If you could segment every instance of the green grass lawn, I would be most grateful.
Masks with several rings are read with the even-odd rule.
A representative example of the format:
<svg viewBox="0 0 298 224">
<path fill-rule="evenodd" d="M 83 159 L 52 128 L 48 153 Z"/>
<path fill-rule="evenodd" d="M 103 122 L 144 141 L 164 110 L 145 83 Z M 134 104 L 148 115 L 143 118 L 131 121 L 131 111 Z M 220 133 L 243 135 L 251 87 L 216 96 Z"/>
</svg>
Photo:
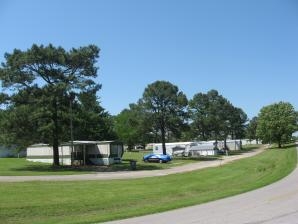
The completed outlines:
<svg viewBox="0 0 298 224">
<path fill-rule="evenodd" d="M 25 158 L 0 158 L 0 176 L 23 176 L 46 175 L 64 175 L 81 174 L 95 172 L 101 172 L 122 171 L 131 169 L 129 160 L 137 160 L 137 170 L 149 170 L 166 169 L 172 167 L 200 161 L 208 159 L 215 159 L 218 157 L 196 158 L 183 158 L 179 157 L 175 158 L 171 162 L 162 164 L 156 163 L 146 163 L 142 161 L 143 155 L 150 153 L 148 152 L 125 152 L 123 156 L 123 162 L 120 164 L 115 164 L 108 166 L 83 166 L 79 167 L 65 166 L 55 167 L 50 164 L 34 162 L 27 161 Z"/>
<path fill-rule="evenodd" d="M 21 176 L 44 175 L 65 175 L 78 174 L 89 173 L 93 170 L 92 168 L 84 167 L 81 168 L 68 166 L 55 167 L 50 164 L 45 163 L 33 162 L 28 161 L 24 158 L 0 158 L 0 176 Z"/>
<path fill-rule="evenodd" d="M 125 152 L 123 158 L 123 163 L 118 166 L 126 167 L 126 169 L 130 169 L 129 160 L 133 160 L 137 161 L 137 170 L 149 170 L 164 169 L 171 168 L 171 167 L 183 165 L 191 163 L 217 159 L 219 158 L 218 156 L 200 157 L 195 158 L 187 157 L 174 157 L 172 161 L 167 163 L 162 163 L 162 164 L 155 162 L 150 163 L 142 161 L 144 155 L 149 154 L 147 153 L 152 153 L 152 151 L 142 151 L 138 152 Z"/>
<path fill-rule="evenodd" d="M 216 168 L 210 168 L 192 172 L 161 177 L 156 177 L 131 180 L 96 181 L 68 182 L 37 182 L 15 183 L 0 183 L 0 217 L 1 223 L 68 223 L 92 223 L 141 215 L 169 210 L 176 208 L 198 204 L 248 191 L 274 182 L 289 174 L 296 167 L 297 157 L 295 146 L 291 146 L 284 149 L 271 149 L 255 157 L 244 159 Z"/>
</svg>

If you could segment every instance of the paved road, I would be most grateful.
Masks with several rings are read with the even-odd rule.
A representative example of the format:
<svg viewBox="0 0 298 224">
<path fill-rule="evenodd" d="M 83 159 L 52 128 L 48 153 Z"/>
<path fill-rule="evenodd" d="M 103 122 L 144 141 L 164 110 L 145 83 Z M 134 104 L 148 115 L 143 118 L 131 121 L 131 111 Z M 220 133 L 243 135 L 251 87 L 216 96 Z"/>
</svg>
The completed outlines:
<svg viewBox="0 0 298 224">
<path fill-rule="evenodd" d="M 263 151 L 265 149 L 263 148 L 257 150 L 246 153 L 240 155 L 230 156 L 223 156 L 221 160 L 207 161 L 195 163 L 188 164 L 186 165 L 173 167 L 169 169 L 161 170 L 134 171 L 109 172 L 94 173 L 90 174 L 70 175 L 35 176 L 0 176 L 0 182 L 14 182 L 37 181 L 71 181 L 94 180 L 103 180 L 126 179 L 132 179 L 148 177 L 161 176 L 192 171 L 205 168 L 219 166 L 230 162 L 236 160 L 247 157 L 253 156 Z"/>
<path fill-rule="evenodd" d="M 298 169 L 296 168 L 290 175 L 280 181 L 266 187 L 253 191 L 236 196 L 208 203 L 200 205 L 184 208 L 162 213 L 112 222 L 107 222 L 110 224 L 155 224 L 153 223 L 164 224 L 168 223 L 175 224 L 223 224 L 221 223 L 230 224 L 298 224 Z"/>
</svg>

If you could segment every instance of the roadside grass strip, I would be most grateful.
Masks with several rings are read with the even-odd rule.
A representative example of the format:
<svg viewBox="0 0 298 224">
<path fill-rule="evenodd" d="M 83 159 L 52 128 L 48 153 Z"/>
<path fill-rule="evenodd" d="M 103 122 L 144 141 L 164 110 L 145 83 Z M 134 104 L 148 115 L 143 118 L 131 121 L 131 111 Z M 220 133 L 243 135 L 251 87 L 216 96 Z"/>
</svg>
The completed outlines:
<svg viewBox="0 0 298 224">
<path fill-rule="evenodd" d="M 270 149 L 254 157 L 239 160 L 219 167 L 200 170 L 181 174 L 177 174 L 160 177 L 156 177 L 128 180 L 98 181 L 52 182 L 0 183 L 0 221 L 7 224 L 46 223 L 94 223 L 131 217 L 154 213 L 207 202 L 249 191 L 272 183 L 286 176 L 295 169 L 297 162 L 296 148 L 292 145 L 283 149 Z"/>
</svg>

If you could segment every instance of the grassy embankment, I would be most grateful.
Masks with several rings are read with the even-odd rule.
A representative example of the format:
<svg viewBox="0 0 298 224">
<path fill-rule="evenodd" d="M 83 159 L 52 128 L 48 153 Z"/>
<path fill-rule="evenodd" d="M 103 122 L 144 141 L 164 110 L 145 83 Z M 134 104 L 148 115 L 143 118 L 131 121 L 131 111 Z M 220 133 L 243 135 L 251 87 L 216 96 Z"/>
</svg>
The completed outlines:
<svg viewBox="0 0 298 224">
<path fill-rule="evenodd" d="M 76 223 L 92 223 L 141 215 L 197 204 L 230 196 L 258 188 L 276 181 L 289 174 L 296 167 L 297 157 L 295 146 L 282 149 L 271 149 L 255 157 L 240 160 L 220 167 L 207 169 L 181 174 L 132 180 L 65 182 L 38 182 L 16 183 L 0 183 L 0 217 L 1 223 Z"/>
</svg>

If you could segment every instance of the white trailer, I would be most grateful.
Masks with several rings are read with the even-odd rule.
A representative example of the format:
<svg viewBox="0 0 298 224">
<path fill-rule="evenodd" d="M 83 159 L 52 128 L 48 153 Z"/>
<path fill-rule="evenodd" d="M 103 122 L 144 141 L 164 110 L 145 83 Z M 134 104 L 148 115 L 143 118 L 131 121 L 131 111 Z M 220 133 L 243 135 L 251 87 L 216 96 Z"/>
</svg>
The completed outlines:
<svg viewBox="0 0 298 224">
<path fill-rule="evenodd" d="M 228 149 L 232 151 L 241 150 L 241 144 L 242 146 L 241 140 L 226 140 L 226 145 L 228 148 Z M 220 149 L 224 149 L 224 141 L 218 141 L 218 148 Z"/>
<path fill-rule="evenodd" d="M 178 142 L 166 143 L 166 153 L 172 156 L 176 156 L 180 155 L 187 156 L 210 156 L 217 155 L 218 153 L 218 149 L 224 149 L 224 141 L 217 141 L 217 145 L 215 140 L 210 140 L 212 141 L 189 142 Z M 241 149 L 241 141 L 239 140 L 227 140 L 226 142 L 226 146 L 232 151 Z M 153 153 L 159 154 L 163 154 L 162 143 L 156 143 L 154 144 L 153 145 Z"/>
<path fill-rule="evenodd" d="M 47 163 L 53 163 L 53 148 L 47 144 L 39 143 L 40 144 L 35 144 L 28 147 L 27 150 L 27 160 L 29 161 Z M 64 148 L 59 147 L 59 160 L 60 164 L 66 165 L 70 165 L 71 163 L 71 161 L 70 150 L 67 150 L 65 146 Z"/>
<path fill-rule="evenodd" d="M 186 148 L 189 147 L 192 142 L 174 142 L 170 143 L 166 143 L 166 153 L 172 156 L 175 155 L 183 155 L 185 151 Z M 163 154 L 163 152 L 162 143 L 156 143 L 154 144 L 153 145 L 153 153 L 158 154 Z"/>
<path fill-rule="evenodd" d="M 59 145 L 59 160 L 60 164 L 65 165 L 86 165 L 90 164 L 99 165 L 109 165 L 115 163 L 120 163 L 124 152 L 122 143 L 117 141 L 73 141 L 72 143 L 70 142 Z M 53 148 L 47 144 L 35 144 L 27 148 L 27 160 L 31 161 L 49 163 L 53 163 Z"/>
<path fill-rule="evenodd" d="M 262 144 L 262 142 L 263 141 L 259 140 L 258 141 L 254 139 L 255 140 L 243 139 L 242 141 L 242 145 L 249 145 L 254 144 L 254 145 L 258 144 Z"/>
<path fill-rule="evenodd" d="M 206 142 L 195 142 L 189 145 L 191 146 L 185 151 L 185 155 L 188 156 L 212 156 L 217 155 L 217 151 L 215 142 L 213 141 L 210 141 Z"/>
</svg>

